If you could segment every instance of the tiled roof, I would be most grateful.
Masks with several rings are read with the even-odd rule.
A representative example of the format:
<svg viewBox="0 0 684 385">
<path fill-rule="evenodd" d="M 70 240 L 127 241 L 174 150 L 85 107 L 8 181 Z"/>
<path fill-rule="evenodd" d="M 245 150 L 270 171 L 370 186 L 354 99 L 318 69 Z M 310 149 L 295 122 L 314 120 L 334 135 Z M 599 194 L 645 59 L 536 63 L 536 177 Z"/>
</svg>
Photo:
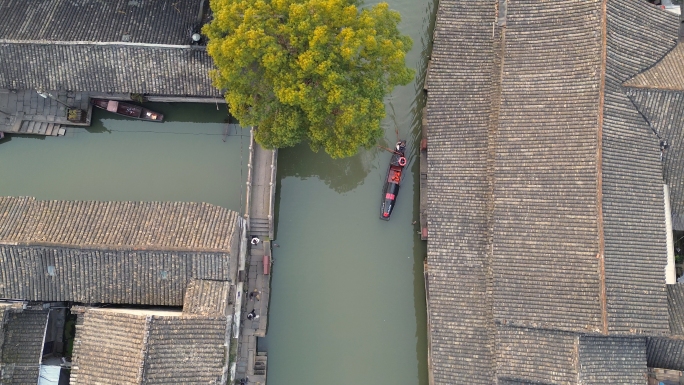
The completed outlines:
<svg viewBox="0 0 684 385">
<path fill-rule="evenodd" d="M 70 301 L 84 303 L 108 303 L 182 306 L 187 285 L 192 278 L 223 280 L 232 280 L 235 273 L 235 259 L 228 253 L 177 252 L 172 251 L 96 250 L 84 248 L 14 246 L 0 245 L 0 254 L 0 298 L 40 301 Z"/>
<path fill-rule="evenodd" d="M 508 379 L 536 383 L 569 385 L 577 383 L 579 376 L 579 365 L 577 353 L 579 338 L 577 334 L 564 332 L 557 332 L 546 330 L 518 328 L 512 327 L 499 327 L 497 341 L 497 374 L 500 379 Z"/>
<path fill-rule="evenodd" d="M 89 384 L 219 384 L 224 374 L 226 355 L 226 332 L 229 327 L 229 319 L 221 317 L 128 314 L 124 311 L 105 311 L 92 309 L 85 312 L 82 324 L 77 327 L 77 333 L 74 345 L 74 368 L 71 375 L 71 385 Z"/>
<path fill-rule="evenodd" d="M 491 310 L 486 301 L 487 261 L 487 194 L 489 186 L 486 180 L 491 83 L 493 71 L 492 26 L 496 17 L 491 11 L 496 1 L 440 0 L 435 29 L 432 59 L 428 76 L 429 96 L 427 103 L 428 141 L 430 145 L 428 160 L 428 226 L 430 233 L 428 241 L 429 331 L 431 335 L 432 372 L 435 384 L 452 384 L 458 378 L 468 379 L 469 384 L 493 384 L 495 372 Z"/>
<path fill-rule="evenodd" d="M 236 272 L 237 213 L 213 205 L 192 203 L 40 201 L 33 199 L 0 197 L 0 298 L 8 298 L 39 301 L 70 301 L 86 303 L 112 303 L 181 306 L 187 286 L 191 279 L 232 280 Z"/>
<path fill-rule="evenodd" d="M 650 68 L 630 79 L 624 85 L 624 86 L 654 89 L 669 90 L 684 91 L 684 43 L 680 42 L 671 52 Z"/>
<path fill-rule="evenodd" d="M 669 148 L 663 152 L 662 163 L 664 180 L 669 185 L 673 229 L 678 230 L 684 230 L 684 131 L 681 126 L 684 121 L 684 92 L 667 91 L 647 89 L 638 89 L 632 88 L 627 90 L 628 96 L 648 123 L 655 136 L 659 139 L 668 143 Z"/>
<path fill-rule="evenodd" d="M 83 316 L 83 323 L 77 326 L 73 349 L 71 384 L 93 384 L 99 381 L 104 384 L 139 384 L 140 368 L 144 353 L 145 335 L 148 320 L 142 316 L 117 313 L 109 313 L 93 311 L 87 311 Z"/>
<path fill-rule="evenodd" d="M 607 4 L 607 52 L 605 98 L 603 118 L 602 159 L 603 226 L 605 248 L 605 273 L 609 332 L 662 335 L 668 332 L 664 269 L 667 257 L 666 251 L 663 184 L 659 142 L 627 96 L 621 83 L 659 60 L 672 46 L 667 44 L 676 36 L 678 27 L 677 18 L 640 0 L 609 0 Z M 663 37 L 663 43 L 654 44 L 652 39 L 655 35 Z"/>
<path fill-rule="evenodd" d="M 497 374 L 499 378 L 499 384 L 514 381 L 521 383 L 568 385 L 576 384 L 599 385 L 607 384 L 644 385 L 647 367 L 646 356 L 646 339 L 596 336 L 590 336 L 574 333 L 542 329 L 531 329 L 500 326 L 497 341 Z"/>
<path fill-rule="evenodd" d="M 229 329 L 229 320 L 224 317 L 154 317 L 149 328 L 148 344 L 143 375 L 143 384 L 221 384 L 221 380 L 227 355 L 226 334 Z"/>
<path fill-rule="evenodd" d="M 0 88 L 11 89 L 32 89 L 39 88 L 51 90 L 63 89 L 75 91 L 97 92 L 133 93 L 181 96 L 220 96 L 219 92 L 213 87 L 208 74 L 213 68 L 213 61 L 203 48 L 179 48 L 110 44 L 99 45 L 95 44 L 32 42 L 9 43 L 0 41 Z"/>
<path fill-rule="evenodd" d="M 678 24 L 671 16 L 639 0 L 554 1 L 543 6 L 523 1 L 466 2 L 443 0 L 439 4 L 428 84 L 427 116 L 428 154 L 428 253 L 427 266 L 431 370 L 436 384 L 450 384 L 465 379 L 471 384 L 512 383 L 608 383 L 645 384 L 646 367 L 644 335 L 657 336 L 669 333 L 664 271 L 666 259 L 664 200 L 659 141 L 627 96 L 621 83 L 663 58 L 671 46 L 652 44 L 651 37 L 676 35 Z M 574 370 L 565 360 L 549 362 L 543 351 L 556 358 L 558 348 L 567 354 L 570 339 L 578 345 Z M 515 333 L 502 336 L 502 329 L 518 327 Z M 499 341 L 491 329 L 499 324 Z M 586 336 L 603 332 L 611 337 Z M 524 326 L 528 332 L 516 334 Z"/>
<path fill-rule="evenodd" d="M 647 348 L 648 360 L 648 367 L 684 371 L 684 339 L 674 338 L 648 338 Z"/>
<path fill-rule="evenodd" d="M 0 326 L 0 332 L 4 333 L 0 341 L 0 383 L 8 385 L 19 384 L 34 384 L 38 382 L 39 373 L 45 330 L 48 319 L 48 310 L 24 310 L 23 312 L 0 312 L 0 323 L 4 314 L 4 328 Z"/>
<path fill-rule="evenodd" d="M 646 347 L 646 338 L 640 338 L 602 337 L 592 336 L 580 336 L 579 341 L 579 364 L 580 372 L 579 383 L 585 385 L 601 385 L 610 384 L 633 385 L 644 385 L 646 381 L 647 362 Z"/>
<path fill-rule="evenodd" d="M 65 247 L 96 248 L 108 250 L 130 249 L 203 251 L 230 252 L 237 224 L 237 213 L 212 204 L 177 202 L 107 202 L 85 201 L 41 201 L 28 198 L 0 197 L 0 216 L 2 224 L 0 243 L 8 244 L 45 245 L 56 245 Z"/>
<path fill-rule="evenodd" d="M 601 326 L 601 308 L 599 298 L 597 201 L 597 131 L 601 53 L 600 19 L 600 0 L 585 1 L 555 1 L 543 7 L 528 1 L 508 2 L 501 86 L 501 101 L 495 142 L 493 236 L 494 314 L 495 320 L 511 324 L 578 331 L 597 331 Z"/>
<path fill-rule="evenodd" d="M 93 0 L 66 1 L 62 0 L 0 0 L 0 39 L 40 41 L 68 41 L 113 42 L 122 41 L 123 36 L 127 34 L 129 42 L 181 45 L 190 44 L 191 31 L 197 23 L 202 0 L 109 0 L 105 1 Z"/>
<path fill-rule="evenodd" d="M 679 283 L 675 284 L 667 285 L 668 298 L 669 320 L 670 330 L 671 334 L 684 337 L 684 284 Z"/>
<path fill-rule="evenodd" d="M 222 315 L 227 316 L 230 288 L 231 282 L 227 281 L 209 280 L 204 280 L 192 279 L 189 283 L 186 289 L 183 305 L 183 312 L 189 314 L 212 315 Z"/>
</svg>

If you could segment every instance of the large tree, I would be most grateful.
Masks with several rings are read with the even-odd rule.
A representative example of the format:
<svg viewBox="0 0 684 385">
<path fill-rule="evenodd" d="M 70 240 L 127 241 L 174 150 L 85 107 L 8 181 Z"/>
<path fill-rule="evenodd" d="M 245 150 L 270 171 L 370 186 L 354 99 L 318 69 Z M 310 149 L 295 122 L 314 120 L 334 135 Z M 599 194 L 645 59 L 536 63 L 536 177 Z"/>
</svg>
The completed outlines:
<svg viewBox="0 0 684 385">
<path fill-rule="evenodd" d="M 224 91 L 231 113 L 244 125 L 257 126 L 256 141 L 268 148 L 292 146 L 306 140 L 315 151 L 322 148 L 334 158 L 347 157 L 356 154 L 360 146 L 370 147 L 383 135 L 380 124 L 385 115 L 384 98 L 395 86 L 409 84 L 415 73 L 405 66 L 405 55 L 412 45 L 411 39 L 398 32 L 399 13 L 391 10 L 385 2 L 362 10 L 360 0 L 210 0 L 214 20 L 202 29 L 210 39 L 207 48 L 217 67 L 212 76 L 215 86 Z"/>
</svg>

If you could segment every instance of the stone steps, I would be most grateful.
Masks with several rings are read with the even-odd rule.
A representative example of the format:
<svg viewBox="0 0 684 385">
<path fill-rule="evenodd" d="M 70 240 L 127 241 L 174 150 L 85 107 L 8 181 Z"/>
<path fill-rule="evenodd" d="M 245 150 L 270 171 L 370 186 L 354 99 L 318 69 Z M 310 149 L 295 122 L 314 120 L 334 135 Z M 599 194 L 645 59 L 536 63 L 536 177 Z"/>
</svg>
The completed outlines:
<svg viewBox="0 0 684 385">
<path fill-rule="evenodd" d="M 250 235 L 264 236 L 268 236 L 270 232 L 270 228 L 268 219 L 260 218 L 250 218 L 250 224 L 249 231 Z"/>
<path fill-rule="evenodd" d="M 50 136 L 62 136 L 65 134 L 66 130 L 59 124 L 47 122 L 30 121 L 24 120 L 26 121 L 17 121 L 12 128 L 12 132 L 20 134 L 28 134 Z"/>
<path fill-rule="evenodd" d="M 258 355 L 255 357 L 254 368 L 254 375 L 266 375 L 267 367 L 267 356 L 263 355 Z"/>
</svg>

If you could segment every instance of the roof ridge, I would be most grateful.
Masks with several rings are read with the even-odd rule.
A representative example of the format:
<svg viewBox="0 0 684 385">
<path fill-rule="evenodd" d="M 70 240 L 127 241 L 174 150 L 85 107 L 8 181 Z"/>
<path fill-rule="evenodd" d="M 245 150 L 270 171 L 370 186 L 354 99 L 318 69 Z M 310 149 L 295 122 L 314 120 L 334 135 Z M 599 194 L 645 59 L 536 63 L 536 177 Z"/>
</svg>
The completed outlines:
<svg viewBox="0 0 684 385">
<path fill-rule="evenodd" d="M 0 39 L 0 44 L 26 44 L 49 45 L 85 45 L 108 46 L 131 46 L 155 48 L 180 49 L 206 50 L 206 46 L 196 45 L 175 45 L 167 44 L 149 43 L 127 42 L 107 42 L 85 41 L 67 41 L 45 40 L 26 40 L 4 39 Z"/>
<path fill-rule="evenodd" d="M 146 368 L 146 362 L 148 357 L 149 351 L 148 347 L 149 343 L 151 325 L 153 321 L 154 317 L 153 315 L 147 315 L 145 319 L 144 333 L 141 351 L 141 361 L 138 374 L 137 379 L 138 384 L 143 384 L 145 376 Z"/>
<path fill-rule="evenodd" d="M 602 0 L 601 5 L 601 61 L 599 79 L 599 97 L 597 127 L 597 157 L 596 161 L 597 171 L 597 193 L 596 197 L 597 209 L 597 220 L 598 252 L 597 257 L 599 260 L 599 299 L 600 304 L 602 325 L 604 334 L 608 334 L 607 293 L 605 271 L 605 242 L 603 208 L 603 142 L 603 125 L 605 106 L 606 75 L 607 61 L 607 2 Z"/>
</svg>

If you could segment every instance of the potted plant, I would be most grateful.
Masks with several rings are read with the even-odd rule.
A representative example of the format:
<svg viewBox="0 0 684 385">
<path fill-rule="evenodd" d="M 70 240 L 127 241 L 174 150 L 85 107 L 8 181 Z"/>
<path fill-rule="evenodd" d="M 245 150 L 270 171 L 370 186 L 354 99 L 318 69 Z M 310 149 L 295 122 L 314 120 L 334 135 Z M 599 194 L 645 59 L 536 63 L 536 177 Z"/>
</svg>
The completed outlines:
<svg viewBox="0 0 684 385">
<path fill-rule="evenodd" d="M 83 122 L 85 118 L 85 113 L 82 109 L 70 108 L 68 109 L 67 110 L 67 120 L 71 122 Z"/>
</svg>

